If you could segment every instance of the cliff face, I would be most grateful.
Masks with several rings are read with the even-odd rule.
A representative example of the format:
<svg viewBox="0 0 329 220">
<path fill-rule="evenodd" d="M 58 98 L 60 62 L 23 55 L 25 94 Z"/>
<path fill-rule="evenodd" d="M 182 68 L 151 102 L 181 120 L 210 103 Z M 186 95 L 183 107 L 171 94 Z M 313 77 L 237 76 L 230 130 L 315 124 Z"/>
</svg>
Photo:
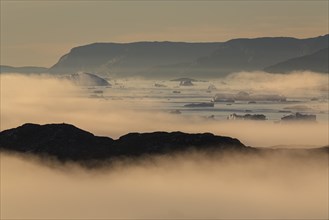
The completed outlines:
<svg viewBox="0 0 329 220">
<path fill-rule="evenodd" d="M 134 43 L 96 43 L 74 48 L 67 54 L 61 57 L 59 61 L 55 65 L 50 68 L 50 72 L 55 73 L 72 73 L 82 71 L 101 73 L 110 73 L 124 76 L 129 75 L 133 75 L 137 73 L 145 73 L 145 71 L 155 67 L 171 68 L 178 69 L 185 66 L 183 64 L 194 60 L 201 56 L 204 56 L 210 53 L 218 47 L 221 43 L 195 43 L 173 42 L 136 42 Z"/>
<path fill-rule="evenodd" d="M 96 159 L 105 159 L 115 157 L 129 157 L 134 156 L 162 154 L 168 154 L 176 152 L 185 151 L 192 148 L 198 150 L 238 150 L 236 151 L 250 149 L 243 145 L 239 140 L 228 137 L 216 136 L 210 133 L 196 134 L 190 134 L 179 132 L 130 133 L 121 137 L 117 141 L 107 137 L 99 137 L 78 128 L 72 125 L 66 124 L 48 124 L 44 125 L 30 124 L 25 124 L 19 127 L 0 132 L 0 149 L 17 152 L 24 152 L 39 155 L 50 155 L 62 160 L 72 160 L 74 161 Z"/>
</svg>

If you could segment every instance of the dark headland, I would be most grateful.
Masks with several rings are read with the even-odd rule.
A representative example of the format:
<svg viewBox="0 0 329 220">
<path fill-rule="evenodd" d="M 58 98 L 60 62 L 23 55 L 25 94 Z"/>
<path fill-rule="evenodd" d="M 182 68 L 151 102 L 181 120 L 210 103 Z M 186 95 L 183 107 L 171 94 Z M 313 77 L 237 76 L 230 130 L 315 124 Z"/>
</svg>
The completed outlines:
<svg viewBox="0 0 329 220">
<path fill-rule="evenodd" d="M 165 155 L 193 150 L 208 152 L 234 152 L 255 153 L 265 151 L 258 148 L 254 148 L 246 146 L 237 139 L 223 136 L 217 136 L 210 133 L 205 133 L 191 134 L 180 132 L 163 132 L 141 133 L 130 133 L 123 136 L 116 140 L 108 137 L 100 137 L 69 124 L 49 124 L 41 125 L 28 123 L 18 127 L 6 130 L 0 132 L 0 151 L 14 152 L 39 156 L 49 156 L 57 159 L 61 161 L 72 161 L 81 162 L 91 160 L 106 160 L 114 158 L 135 158 L 146 155 L 150 156 L 155 155 Z M 313 149 L 314 152 L 329 152 L 329 147 Z"/>
<path fill-rule="evenodd" d="M 16 128 L 5 130 L 0 133 L 0 149 L 10 151 L 35 154 L 36 155 L 46 155 L 53 156 L 61 160 L 70 160 L 75 161 L 97 159 L 107 159 L 115 157 L 133 157 L 145 155 L 158 155 L 184 151 L 191 149 L 200 150 L 244 150 L 249 149 L 238 140 L 233 138 L 221 136 L 216 136 L 210 133 L 194 134 L 190 134 L 179 132 L 128 133 L 116 140 L 106 137 L 100 137 L 69 124 L 51 124 L 41 125 L 28 123 Z"/>
</svg>

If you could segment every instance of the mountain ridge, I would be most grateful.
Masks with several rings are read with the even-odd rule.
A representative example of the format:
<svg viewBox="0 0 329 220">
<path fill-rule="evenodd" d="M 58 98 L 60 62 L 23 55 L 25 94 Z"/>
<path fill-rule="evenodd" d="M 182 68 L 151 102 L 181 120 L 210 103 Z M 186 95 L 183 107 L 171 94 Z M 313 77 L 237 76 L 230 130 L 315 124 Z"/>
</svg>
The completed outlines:
<svg viewBox="0 0 329 220">
<path fill-rule="evenodd" d="M 269 67 L 288 60 L 299 57 L 309 55 L 315 52 L 328 47 L 329 35 L 327 34 L 321 36 L 301 39 L 292 37 L 274 37 L 240 38 L 232 39 L 225 42 L 182 42 L 160 41 L 144 41 L 124 43 L 103 42 L 99 42 L 78 46 L 73 48 L 67 53 L 60 57 L 58 61 L 48 69 L 36 67 L 35 72 L 46 72 L 52 74 L 70 74 L 80 72 L 90 72 L 101 75 L 115 77 L 127 77 L 134 76 L 160 78 L 170 77 L 213 77 L 224 76 L 234 72 L 247 71 L 261 71 Z M 31 73 L 32 69 L 26 69 L 19 67 L 1 66 L 1 72 L 12 72 Z"/>
<path fill-rule="evenodd" d="M 57 73 L 75 71 L 88 71 L 104 73 L 108 73 L 119 76 L 151 76 L 155 77 L 168 76 L 222 76 L 233 72 L 262 70 L 267 67 L 286 60 L 304 55 L 310 54 L 320 49 L 328 47 L 328 35 L 318 37 L 301 39 L 289 37 L 238 38 L 223 42 L 204 42 L 198 43 L 159 41 L 145 41 L 129 43 L 95 43 L 72 48 L 70 52 L 61 57 L 59 61 L 50 68 L 50 72 Z"/>
<path fill-rule="evenodd" d="M 329 35 L 319 36 L 319 37 L 303 39 L 284 37 L 276 37 L 278 38 L 269 37 L 250 39 L 233 39 L 224 43 L 216 50 L 208 56 L 199 58 L 192 67 L 190 71 L 192 72 L 196 70 L 209 68 L 210 75 L 225 75 L 233 72 L 246 71 L 253 71 L 262 70 L 271 65 L 293 58 L 313 53 L 321 49 L 328 47 L 328 43 Z"/>
<path fill-rule="evenodd" d="M 286 73 L 294 71 L 310 71 L 324 73 L 329 73 L 329 63 L 328 58 L 329 48 L 324 48 L 314 53 L 303 56 L 290 59 L 287 60 L 268 67 L 264 69 L 266 71 L 272 73 Z"/>
</svg>

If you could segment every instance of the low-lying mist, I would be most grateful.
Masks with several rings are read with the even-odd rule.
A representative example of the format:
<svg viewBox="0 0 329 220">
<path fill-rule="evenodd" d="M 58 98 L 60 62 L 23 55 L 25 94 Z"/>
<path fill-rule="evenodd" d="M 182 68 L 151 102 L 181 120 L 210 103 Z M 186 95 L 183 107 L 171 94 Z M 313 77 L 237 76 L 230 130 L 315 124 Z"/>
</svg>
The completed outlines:
<svg viewBox="0 0 329 220">
<path fill-rule="evenodd" d="M 304 71 L 306 72 L 295 72 L 288 74 L 273 74 L 261 72 L 242 72 L 231 74 L 224 79 L 229 83 L 229 89 L 244 90 L 250 90 L 260 92 L 265 92 L 276 93 L 292 97 L 305 97 L 320 96 L 325 91 L 329 91 L 329 84 L 328 86 L 329 74 L 323 74 L 310 72 Z M 325 95 L 328 97 L 328 94 Z"/>
<path fill-rule="evenodd" d="M 311 146 L 323 146 L 328 145 L 328 123 L 324 122 L 309 124 L 275 124 L 271 122 L 233 121 L 214 121 L 194 116 L 175 115 L 160 111 L 139 110 L 134 108 L 135 103 L 142 102 L 145 107 L 152 107 L 153 101 L 147 99 L 131 101 L 121 100 L 109 100 L 88 98 L 86 91 L 63 80 L 47 76 L 29 76 L 9 74 L 1 74 L 1 130 L 12 128 L 28 122 L 43 124 L 48 123 L 70 123 L 98 135 L 110 136 L 116 138 L 130 132 L 175 131 L 192 132 L 211 132 L 215 134 L 229 136 L 237 138 L 245 144 L 256 147 L 262 147 L 282 145 Z M 282 85 L 281 93 L 292 93 L 296 95 L 303 95 L 303 93 L 297 94 L 300 88 L 305 88 L 300 91 L 319 91 L 328 76 L 312 73 L 302 73 L 298 81 L 297 74 L 287 75 L 274 75 L 268 74 L 264 76 L 259 73 L 240 73 L 221 80 L 229 82 L 233 90 L 240 86 L 241 90 L 249 88 L 260 89 L 264 92 L 273 92 L 274 86 L 278 91 Z M 319 110 L 328 111 L 328 103 L 324 102 L 321 106 L 316 106 Z M 266 76 L 275 79 L 266 81 Z M 141 79 L 135 82 L 142 84 Z"/>
<path fill-rule="evenodd" d="M 147 158 L 136 163 L 120 162 L 113 166 L 90 170 L 82 168 L 74 164 L 55 164 L 51 167 L 31 158 L 23 158 L 3 153 L 1 155 L 1 218 L 6 219 L 124 219 L 132 218 L 137 219 L 183 218 L 190 219 L 328 219 L 328 154 L 315 155 L 304 152 L 300 153 L 273 152 L 268 154 L 254 155 L 231 154 L 227 155 L 214 154 L 210 156 L 204 154 L 188 153 L 170 156 Z"/>
<path fill-rule="evenodd" d="M 123 160 L 94 169 L 86 169 L 76 164 L 65 164 L 50 160 L 1 152 L 0 219 L 7 219 L 158 219 L 163 218 L 189 219 L 329 219 L 328 183 L 328 153 L 312 153 L 300 150 L 284 151 L 270 151 L 262 154 L 205 154 L 190 152 L 168 156 L 158 156 L 136 160 Z M 44 76 L 1 74 L 1 130 L 16 127 L 28 122 L 43 124 L 48 123 L 69 123 L 98 135 L 110 136 L 116 138 L 124 134 L 135 131 L 139 132 L 158 131 L 208 132 L 237 138 L 246 145 L 261 147 L 284 145 L 297 148 L 328 145 L 328 122 L 304 124 L 276 124 L 269 121 L 265 122 L 210 120 L 194 116 L 175 115 L 162 111 L 144 110 L 152 107 L 154 101 L 146 97 L 142 100 L 98 99 L 88 98 L 87 90 L 54 77 Z M 329 76 L 312 73 L 298 73 L 287 75 L 276 75 L 261 73 L 240 73 L 231 75 L 226 78 L 213 80 L 216 87 L 228 92 L 241 90 L 306 97 L 318 96 L 329 90 L 326 83 Z M 141 86 L 154 83 L 153 81 L 131 79 L 129 83 Z M 327 101 L 316 108 L 322 111 L 329 111 Z M 137 109 L 133 105 L 142 101 L 145 109 Z"/>
</svg>

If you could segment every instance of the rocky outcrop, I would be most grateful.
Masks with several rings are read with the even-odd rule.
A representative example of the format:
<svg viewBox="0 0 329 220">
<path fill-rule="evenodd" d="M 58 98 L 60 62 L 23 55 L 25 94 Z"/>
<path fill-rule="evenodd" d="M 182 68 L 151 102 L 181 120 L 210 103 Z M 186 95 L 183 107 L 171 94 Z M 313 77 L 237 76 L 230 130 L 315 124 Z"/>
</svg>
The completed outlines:
<svg viewBox="0 0 329 220">
<path fill-rule="evenodd" d="M 111 138 L 105 137 L 97 137 L 90 133 L 69 124 L 51 124 L 41 125 L 28 123 L 16 128 L 3 131 L 0 134 L 0 148 L 12 151 L 27 152 L 40 155 L 45 154 L 55 156 L 61 159 L 70 159 L 74 160 L 79 159 L 96 158 L 100 158 L 109 153 L 109 148 L 114 142 Z"/>
<path fill-rule="evenodd" d="M 78 161 L 98 159 L 107 159 L 115 157 L 131 157 L 145 155 L 170 154 L 170 153 L 186 151 L 190 149 L 201 150 L 212 150 L 216 151 L 231 150 L 243 151 L 251 148 L 245 146 L 238 140 L 233 138 L 214 135 L 210 133 L 194 134 L 190 134 L 179 132 L 130 133 L 121 137 L 117 141 L 107 137 L 99 137 L 69 124 L 48 124 L 44 125 L 32 124 L 25 124 L 19 127 L 0 132 L 0 149 L 9 151 L 29 153 L 37 155 L 49 155 L 61 160 L 67 160 Z"/>
</svg>

